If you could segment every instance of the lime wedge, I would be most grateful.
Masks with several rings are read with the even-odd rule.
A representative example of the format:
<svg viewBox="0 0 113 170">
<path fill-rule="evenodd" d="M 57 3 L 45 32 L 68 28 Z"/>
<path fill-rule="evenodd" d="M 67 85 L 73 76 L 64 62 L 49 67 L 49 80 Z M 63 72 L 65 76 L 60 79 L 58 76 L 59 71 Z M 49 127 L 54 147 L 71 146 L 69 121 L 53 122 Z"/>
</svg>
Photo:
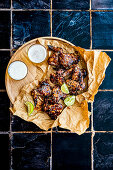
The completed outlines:
<svg viewBox="0 0 113 170">
<path fill-rule="evenodd" d="M 28 108 L 28 115 L 30 116 L 34 109 L 34 105 L 30 102 L 26 102 L 25 104 Z"/>
<path fill-rule="evenodd" d="M 69 90 L 66 84 L 64 82 L 61 87 L 62 92 L 66 94 L 69 94 Z"/>
<path fill-rule="evenodd" d="M 70 106 L 74 104 L 75 100 L 75 96 L 68 96 L 64 101 L 64 103 L 68 106 Z"/>
</svg>

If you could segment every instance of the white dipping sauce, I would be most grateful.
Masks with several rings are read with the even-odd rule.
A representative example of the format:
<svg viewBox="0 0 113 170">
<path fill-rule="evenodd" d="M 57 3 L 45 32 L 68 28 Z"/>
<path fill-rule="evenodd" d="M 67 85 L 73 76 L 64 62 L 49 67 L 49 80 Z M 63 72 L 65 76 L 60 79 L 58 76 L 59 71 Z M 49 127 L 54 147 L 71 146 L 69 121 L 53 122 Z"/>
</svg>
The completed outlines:
<svg viewBox="0 0 113 170">
<path fill-rule="evenodd" d="M 15 79 L 16 80 L 20 80 L 24 78 L 27 74 L 27 67 L 23 62 L 19 61 L 15 61 L 11 63 L 8 68 L 8 72 L 11 78 Z"/>
<path fill-rule="evenodd" d="M 29 49 L 28 52 L 28 56 L 31 61 L 35 63 L 40 63 L 45 60 L 46 56 L 47 56 L 47 52 L 45 47 L 39 44 L 34 44 L 36 45 L 32 45 Z"/>
</svg>

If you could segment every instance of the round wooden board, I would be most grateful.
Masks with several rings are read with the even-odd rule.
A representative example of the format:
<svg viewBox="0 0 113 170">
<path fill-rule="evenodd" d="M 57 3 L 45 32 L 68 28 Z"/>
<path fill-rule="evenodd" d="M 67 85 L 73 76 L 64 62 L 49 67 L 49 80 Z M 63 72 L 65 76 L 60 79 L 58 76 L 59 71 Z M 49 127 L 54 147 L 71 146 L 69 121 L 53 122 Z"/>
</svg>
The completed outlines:
<svg viewBox="0 0 113 170">
<path fill-rule="evenodd" d="M 39 43 L 38 40 L 39 38 L 35 38 L 37 39 L 34 39 L 26 43 L 19 48 L 14 54 L 11 58 L 9 62 L 6 70 L 5 81 L 6 88 L 9 98 L 12 103 L 13 104 L 20 91 L 21 88 L 25 85 L 33 81 L 37 75 L 37 66 L 30 61 L 27 56 L 27 53 L 30 46 L 34 44 Z M 28 73 L 26 77 L 24 79 L 20 80 L 14 80 L 9 76 L 8 71 L 8 67 L 10 63 L 15 61 L 18 60 L 23 62 L 27 65 L 28 69 Z M 71 46 L 75 46 L 73 44 L 65 40 L 55 37 L 40 37 L 40 38 L 45 39 L 49 39 L 58 41 L 62 41 L 63 43 L 67 43 L 71 45 Z"/>
</svg>

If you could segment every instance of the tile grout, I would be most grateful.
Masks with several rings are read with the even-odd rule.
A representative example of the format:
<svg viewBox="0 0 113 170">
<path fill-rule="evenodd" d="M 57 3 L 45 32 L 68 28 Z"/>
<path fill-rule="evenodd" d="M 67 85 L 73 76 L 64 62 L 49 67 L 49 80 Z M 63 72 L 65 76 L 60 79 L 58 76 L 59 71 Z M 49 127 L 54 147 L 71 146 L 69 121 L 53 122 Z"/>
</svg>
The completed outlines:
<svg viewBox="0 0 113 170">
<path fill-rule="evenodd" d="M 94 161 L 93 156 L 93 149 L 94 151 L 93 142 L 93 129 L 94 131 L 93 124 L 93 101 L 91 104 L 91 170 L 94 170 L 94 166 L 93 161 Z M 91 4 L 91 0 L 90 1 L 90 50 L 92 50 L 92 15 Z"/>
<path fill-rule="evenodd" d="M 91 0 L 90 1 L 90 50 L 92 50 L 92 19 L 91 6 Z"/>
<path fill-rule="evenodd" d="M 13 134 L 24 133 L 31 133 L 34 134 L 32 133 L 42 134 L 40 133 L 45 134 L 50 134 L 51 132 L 52 131 L 13 131 L 12 132 L 12 136 Z M 52 132 L 53 133 L 66 133 L 77 134 L 75 132 L 67 131 L 53 131 Z M 94 134 L 99 133 L 113 133 L 113 131 L 99 131 L 93 130 L 93 131 Z M 5 134 L 10 134 L 10 131 L 0 131 L 0 135 L 4 134 L 7 135 Z M 88 131 L 84 132 L 84 134 L 91 133 L 92 133 L 92 131 Z"/>
<path fill-rule="evenodd" d="M 12 153 L 12 145 L 11 144 L 12 140 L 11 142 L 12 138 L 12 127 L 11 123 L 12 119 L 12 114 L 10 111 L 10 126 L 9 137 L 10 141 L 9 139 L 10 147 L 10 170 L 12 169 L 13 162 Z M 11 8 L 10 13 L 10 19 L 11 25 L 10 30 L 11 28 L 10 32 L 11 30 L 10 35 L 10 58 L 12 55 L 13 44 L 12 31 L 12 0 L 11 1 L 11 6 L 10 10 Z M 12 104 L 10 101 L 10 106 L 11 108 Z"/>
<path fill-rule="evenodd" d="M 51 4 L 50 15 L 50 26 L 51 38 L 52 36 L 52 0 L 51 0 Z"/>
<path fill-rule="evenodd" d="M 93 101 L 91 104 L 91 170 L 94 170 L 94 159 L 93 154 L 94 148 L 93 143 L 93 139 L 95 132 L 94 134 L 93 121 Z"/>
<path fill-rule="evenodd" d="M 52 170 L 52 144 L 53 146 L 52 141 L 52 128 L 51 131 L 51 151 L 50 164 L 50 170 Z"/>
<path fill-rule="evenodd" d="M 109 12 L 113 12 L 113 9 L 108 10 L 110 9 L 53 9 L 52 10 L 53 11 L 69 11 L 82 12 L 90 12 L 90 11 L 91 10 L 91 12 Z M 49 9 L 17 9 L 11 8 L 13 9 L 9 8 L 0 8 L 0 11 L 11 11 L 11 10 L 16 12 L 17 11 L 51 11 L 51 8 Z"/>
</svg>

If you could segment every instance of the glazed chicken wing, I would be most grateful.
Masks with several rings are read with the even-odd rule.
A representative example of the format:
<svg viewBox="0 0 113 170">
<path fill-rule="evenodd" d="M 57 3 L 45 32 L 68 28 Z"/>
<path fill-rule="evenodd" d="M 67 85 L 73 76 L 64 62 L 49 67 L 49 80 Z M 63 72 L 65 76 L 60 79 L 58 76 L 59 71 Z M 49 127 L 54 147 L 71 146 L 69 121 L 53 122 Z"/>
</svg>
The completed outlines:
<svg viewBox="0 0 113 170">
<path fill-rule="evenodd" d="M 40 95 L 38 91 L 36 90 L 38 89 L 34 89 L 31 93 L 31 94 L 33 97 L 34 102 L 35 106 L 35 109 L 36 107 L 37 111 L 41 111 L 42 110 L 42 106 L 44 102 L 44 98 L 41 96 Z"/>
<path fill-rule="evenodd" d="M 58 102 L 60 99 L 64 99 L 66 97 L 66 93 L 65 95 L 58 86 L 54 86 L 53 90 L 52 99 L 53 102 L 58 103 Z"/>
<path fill-rule="evenodd" d="M 50 79 L 52 83 L 57 84 L 61 86 L 64 82 L 65 80 L 63 76 L 64 70 L 62 69 L 59 70 L 55 72 L 57 73 L 53 73 L 50 75 Z"/>
<path fill-rule="evenodd" d="M 76 66 L 75 68 L 74 66 L 72 77 L 73 80 L 78 81 L 80 80 L 81 76 L 81 71 L 79 67 L 80 66 Z"/>
<path fill-rule="evenodd" d="M 40 95 L 48 97 L 49 96 L 52 94 L 52 89 L 48 82 L 46 81 L 42 81 L 44 82 L 40 82 L 40 85 L 38 89 L 37 87 L 37 91 L 41 94 Z"/>
<path fill-rule="evenodd" d="M 79 91 L 80 91 L 84 89 L 85 87 L 85 82 L 83 81 L 83 77 L 81 77 L 80 81 L 70 80 L 66 80 L 66 83 L 69 89 L 71 94 L 75 94 L 76 95 L 78 90 Z"/>
<path fill-rule="evenodd" d="M 57 71 L 55 72 L 57 73 L 53 73 L 50 75 L 50 79 L 52 83 L 57 84 L 61 86 L 65 81 L 67 79 L 72 75 L 73 69 L 74 68 L 70 68 L 69 70 L 60 69 Z"/>
<path fill-rule="evenodd" d="M 74 66 L 73 65 L 73 64 L 77 64 L 80 60 L 80 56 L 73 53 L 60 53 L 59 56 L 59 61 L 62 66 L 66 69 L 68 69 Z"/>
<path fill-rule="evenodd" d="M 64 53 L 62 48 L 58 47 L 54 47 L 49 45 L 50 46 L 48 46 L 50 50 L 54 51 L 54 53 L 49 57 L 48 62 L 49 64 L 53 66 L 58 66 L 59 68 L 60 64 L 63 68 L 68 69 L 71 67 L 73 67 L 73 64 L 77 64 L 80 60 L 80 56 L 79 56 L 77 51 L 74 52 L 76 53 Z"/>
<path fill-rule="evenodd" d="M 59 54 L 57 53 L 52 53 L 52 54 L 48 59 L 48 64 L 54 67 L 58 67 L 59 65 L 59 60 L 58 62 L 59 58 L 58 59 Z"/>
<path fill-rule="evenodd" d="M 48 45 L 48 48 L 53 51 L 55 52 L 62 53 L 63 51 L 63 49 L 59 47 L 55 47 L 50 45 Z"/>
<path fill-rule="evenodd" d="M 51 118 L 51 119 L 55 120 L 56 119 L 59 114 L 60 116 L 60 112 L 61 113 L 63 109 L 63 105 L 59 103 L 55 104 L 51 104 L 49 105 L 45 103 L 44 106 L 44 111 L 46 111 Z"/>
</svg>

